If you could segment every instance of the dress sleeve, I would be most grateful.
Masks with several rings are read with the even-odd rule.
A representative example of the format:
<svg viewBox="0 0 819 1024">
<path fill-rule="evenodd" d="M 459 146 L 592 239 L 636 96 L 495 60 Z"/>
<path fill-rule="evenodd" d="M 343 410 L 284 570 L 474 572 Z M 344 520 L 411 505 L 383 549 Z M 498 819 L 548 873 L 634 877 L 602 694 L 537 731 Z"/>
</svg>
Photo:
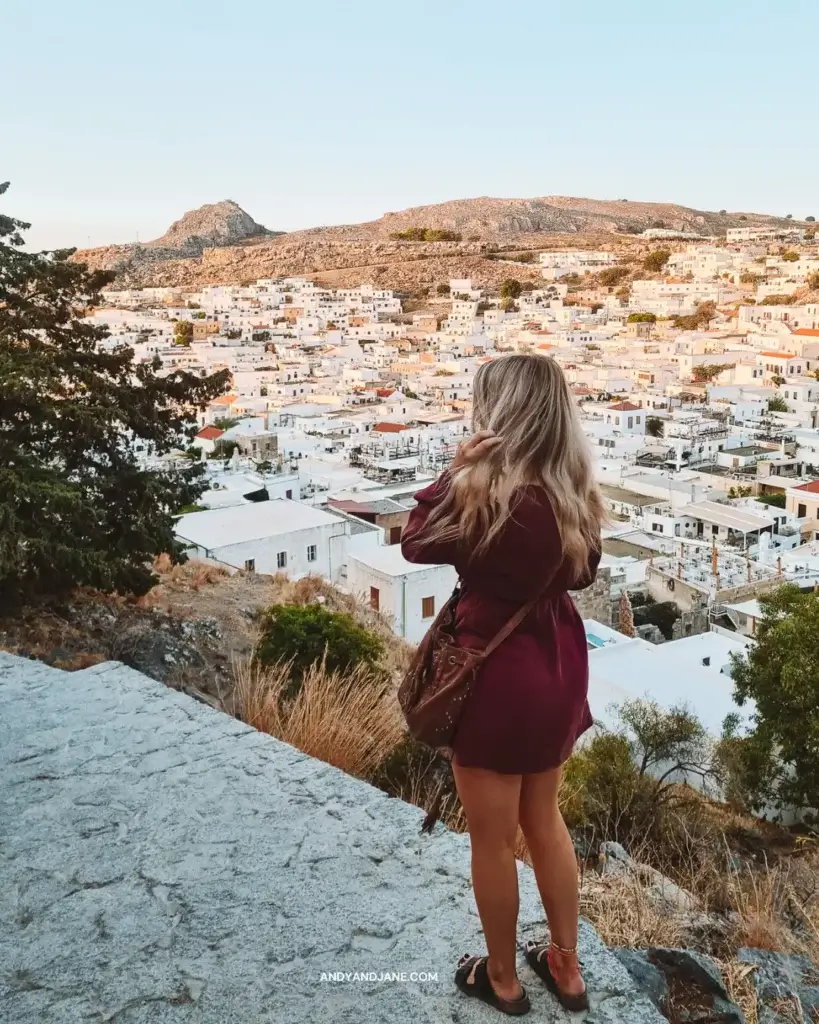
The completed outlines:
<svg viewBox="0 0 819 1024">
<path fill-rule="evenodd" d="M 420 564 L 454 564 L 457 556 L 457 546 L 455 542 L 442 542 L 423 537 L 424 527 L 431 512 L 444 496 L 449 485 L 449 475 L 446 470 L 431 484 L 415 494 L 416 505 L 411 511 L 407 525 L 402 534 L 401 545 L 402 553 L 408 561 Z"/>
</svg>

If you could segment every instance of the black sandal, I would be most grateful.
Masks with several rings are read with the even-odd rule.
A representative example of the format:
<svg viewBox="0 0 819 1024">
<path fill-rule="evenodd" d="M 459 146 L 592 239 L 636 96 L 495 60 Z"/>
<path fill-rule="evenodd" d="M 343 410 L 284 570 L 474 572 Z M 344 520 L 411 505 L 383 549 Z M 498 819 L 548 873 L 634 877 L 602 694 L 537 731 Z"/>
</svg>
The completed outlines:
<svg viewBox="0 0 819 1024">
<path fill-rule="evenodd" d="M 576 948 L 570 950 L 562 948 L 553 943 L 538 943 L 528 940 L 525 947 L 525 957 L 529 965 L 559 1002 L 563 1008 L 571 1012 L 581 1012 L 589 1009 L 588 995 L 586 991 L 576 995 L 565 993 L 560 989 L 549 965 L 548 954 L 550 948 L 563 955 L 577 957 Z"/>
<path fill-rule="evenodd" d="M 531 1007 L 529 998 L 523 987 L 521 996 L 515 1000 L 504 999 L 495 992 L 488 974 L 488 956 L 478 957 L 465 954 L 459 961 L 455 976 L 455 984 L 465 995 L 478 998 L 499 1011 L 509 1015 L 522 1015 L 528 1013 Z"/>
</svg>

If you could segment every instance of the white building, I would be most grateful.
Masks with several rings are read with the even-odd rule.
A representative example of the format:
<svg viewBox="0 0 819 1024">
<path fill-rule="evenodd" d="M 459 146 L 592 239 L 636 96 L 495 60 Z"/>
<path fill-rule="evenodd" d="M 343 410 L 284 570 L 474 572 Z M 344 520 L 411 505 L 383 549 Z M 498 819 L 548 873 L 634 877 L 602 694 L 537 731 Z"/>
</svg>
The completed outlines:
<svg viewBox="0 0 819 1024">
<path fill-rule="evenodd" d="M 295 579 L 308 575 L 319 575 L 331 581 L 339 579 L 345 564 L 352 530 L 349 520 L 295 501 L 274 499 L 186 514 L 179 518 L 175 528 L 175 538 L 187 546 L 190 556 L 219 563 L 231 568 L 270 574 L 282 572 Z M 376 528 L 372 528 L 374 537 L 379 536 Z"/>
<path fill-rule="evenodd" d="M 388 545 L 349 554 L 347 570 L 347 588 L 387 618 L 396 634 L 411 643 L 419 642 L 452 592 L 457 581 L 457 571 L 450 565 L 420 565 L 409 562 L 404 558 L 399 545 Z"/>
</svg>

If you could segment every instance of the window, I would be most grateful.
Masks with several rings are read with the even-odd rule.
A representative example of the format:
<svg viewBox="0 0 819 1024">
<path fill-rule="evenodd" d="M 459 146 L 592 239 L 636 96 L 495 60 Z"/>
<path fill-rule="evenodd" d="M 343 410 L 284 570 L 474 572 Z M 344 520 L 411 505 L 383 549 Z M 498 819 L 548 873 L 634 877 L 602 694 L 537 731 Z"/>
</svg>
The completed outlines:
<svg viewBox="0 0 819 1024">
<path fill-rule="evenodd" d="M 718 525 L 712 525 L 712 534 L 713 536 L 717 536 L 719 531 L 719 529 Z"/>
<path fill-rule="evenodd" d="M 286 499 L 292 499 L 293 494 L 292 489 L 287 489 L 286 492 Z"/>
<path fill-rule="evenodd" d="M 797 515 L 799 518 L 806 517 L 807 513 L 806 504 L 799 503 L 798 508 Z"/>
<path fill-rule="evenodd" d="M 370 605 L 372 609 L 378 611 L 380 608 L 380 592 L 378 588 L 370 587 Z"/>
<path fill-rule="evenodd" d="M 245 571 L 251 572 L 255 572 L 255 559 L 249 559 L 245 560 L 244 567 Z"/>
<path fill-rule="evenodd" d="M 285 551 L 277 553 L 277 565 L 278 569 L 282 569 L 286 568 L 287 564 L 287 554 Z"/>
<path fill-rule="evenodd" d="M 317 559 L 317 549 L 316 545 L 309 545 L 307 548 L 307 562 L 315 562 Z"/>
<path fill-rule="evenodd" d="M 629 416 L 628 419 L 628 428 L 632 428 L 634 424 L 633 423 L 633 417 Z"/>
<path fill-rule="evenodd" d="M 663 528 L 663 524 L 654 522 L 652 525 L 652 531 L 655 532 L 662 533 L 664 532 Z"/>
<path fill-rule="evenodd" d="M 435 613 L 435 600 L 434 596 L 422 598 L 422 618 L 426 619 L 434 617 Z"/>
</svg>

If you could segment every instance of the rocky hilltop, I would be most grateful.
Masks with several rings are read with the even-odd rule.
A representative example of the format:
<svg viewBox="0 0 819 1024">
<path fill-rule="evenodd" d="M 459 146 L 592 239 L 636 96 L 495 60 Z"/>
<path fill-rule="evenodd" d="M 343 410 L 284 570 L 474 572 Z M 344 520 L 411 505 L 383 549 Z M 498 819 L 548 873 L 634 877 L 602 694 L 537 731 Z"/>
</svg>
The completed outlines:
<svg viewBox="0 0 819 1024">
<path fill-rule="evenodd" d="M 399 213 L 388 213 L 370 225 L 379 234 L 390 234 L 418 226 L 455 231 L 465 236 L 474 235 L 489 239 L 499 239 L 509 236 L 536 234 L 572 234 L 633 233 L 656 227 L 707 234 L 723 233 L 727 228 L 749 223 L 786 223 L 783 219 L 763 215 L 707 212 L 668 203 L 634 202 L 627 200 L 601 200 L 556 196 L 528 199 L 500 199 L 483 197 L 412 208 Z"/>
<path fill-rule="evenodd" d="M 253 238 L 259 239 L 277 234 L 259 224 L 237 204 L 230 199 L 213 204 L 207 204 L 185 214 L 171 225 L 167 232 L 159 238 L 146 244 L 147 248 L 165 251 L 180 256 L 199 256 L 207 247 L 236 245 Z"/>
<path fill-rule="evenodd" d="M 541 250 L 566 246 L 604 246 L 638 254 L 649 244 L 639 236 L 645 228 L 658 227 L 716 235 L 731 227 L 787 224 L 787 219 L 764 215 L 700 211 L 675 204 L 599 200 L 553 196 L 533 199 L 464 199 L 389 213 L 377 220 L 360 224 L 315 228 L 286 233 L 269 232 L 230 200 L 203 207 L 184 215 L 162 237 L 144 245 L 114 246 L 78 252 L 76 257 L 95 267 L 115 270 L 120 287 L 169 286 L 194 289 L 206 284 L 240 283 L 267 276 L 290 275 L 307 276 L 329 286 L 342 287 L 368 282 L 410 293 L 453 277 L 471 276 L 478 285 L 492 286 L 510 275 L 510 264 L 496 258 L 504 252 Z M 416 242 L 394 237 L 411 228 L 443 230 L 462 236 L 459 242 Z M 522 280 L 539 278 L 538 269 L 519 264 L 513 274 Z"/>
</svg>

